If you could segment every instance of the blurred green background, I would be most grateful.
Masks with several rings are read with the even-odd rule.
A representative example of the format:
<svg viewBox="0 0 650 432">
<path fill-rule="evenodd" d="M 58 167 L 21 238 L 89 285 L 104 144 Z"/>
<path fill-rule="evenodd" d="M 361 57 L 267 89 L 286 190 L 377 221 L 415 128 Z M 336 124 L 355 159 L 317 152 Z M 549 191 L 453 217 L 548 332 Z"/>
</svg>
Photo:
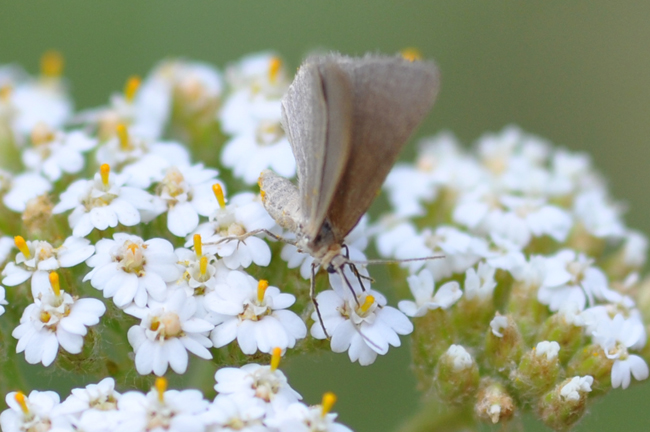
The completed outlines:
<svg viewBox="0 0 650 432">
<path fill-rule="evenodd" d="M 489 2 L 449 1 L 236 1 L 121 0 L 105 1 L 70 0 L 25 2 L 2 0 L 0 5 L 0 63 L 18 62 L 35 74 L 41 53 L 54 47 L 66 56 L 66 76 L 70 79 L 78 109 L 103 104 L 112 91 L 120 91 L 127 75 L 144 74 L 159 60 L 172 55 L 208 61 L 221 67 L 245 54 L 264 49 L 275 49 L 295 67 L 310 49 L 325 48 L 356 55 L 373 50 L 391 53 L 410 46 L 418 47 L 426 57 L 437 59 L 443 74 L 442 90 L 434 111 L 418 134 L 424 135 L 448 128 L 468 143 L 484 132 L 498 130 L 511 122 L 570 149 L 587 151 L 610 181 L 613 195 L 628 204 L 627 223 L 649 234 L 650 145 L 650 1 L 564 1 L 522 2 L 493 0 Z M 285 367 L 292 385 L 311 403 L 317 403 L 325 390 L 338 393 L 340 419 L 358 431 L 390 431 L 418 407 L 418 395 L 408 370 L 409 354 L 407 347 L 392 351 L 368 369 L 350 363 L 345 355 L 295 358 Z M 624 391 L 614 391 L 598 403 L 577 430 L 605 430 L 648 431 L 650 423 L 650 386 L 646 383 Z M 544 430 L 524 419 L 523 430 Z"/>
</svg>

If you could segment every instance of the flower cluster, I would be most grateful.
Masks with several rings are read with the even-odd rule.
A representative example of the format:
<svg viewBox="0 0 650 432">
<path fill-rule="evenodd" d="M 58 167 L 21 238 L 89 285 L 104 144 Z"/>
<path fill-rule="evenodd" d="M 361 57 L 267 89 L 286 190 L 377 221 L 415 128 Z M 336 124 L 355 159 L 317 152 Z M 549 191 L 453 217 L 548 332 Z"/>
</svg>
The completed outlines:
<svg viewBox="0 0 650 432">
<path fill-rule="evenodd" d="M 263 432 L 288 431 L 351 432 L 349 428 L 336 422 L 337 414 L 330 412 L 336 400 L 335 394 L 326 393 L 320 405 L 309 406 L 301 402 L 302 397 L 290 387 L 285 376 L 278 368 L 281 350 L 275 349 L 270 367 L 252 363 L 239 368 L 223 368 L 217 372 L 215 389 L 220 393 L 210 403 L 199 390 L 168 390 L 166 378 L 157 378 L 151 390 L 147 394 L 137 391 L 117 392 L 113 378 L 105 378 L 98 383 L 74 389 L 62 403 L 58 394 L 52 391 L 32 391 L 28 396 L 21 392 L 11 392 L 5 397 L 8 408 L 0 414 L 0 427 L 7 432 L 30 430 L 58 430 L 62 431 L 81 430 L 91 432 L 126 431 L 130 432 L 160 430 L 181 432 L 190 431 L 231 431 L 242 430 Z"/>
<path fill-rule="evenodd" d="M 295 177 L 296 165 L 282 122 L 281 100 L 292 79 L 282 59 L 271 53 L 253 54 L 227 67 L 224 74 L 209 64 L 166 59 L 142 79 L 133 75 L 105 106 L 76 112 L 62 76 L 63 58 L 53 51 L 43 56 L 41 76 L 33 78 L 15 66 L 0 67 L 0 310 L 0 338 L 30 363 L 109 378 L 74 392 L 62 403 L 54 392 L 8 393 L 6 410 L 0 418 L 3 430 L 247 430 L 347 431 L 330 412 L 335 397 L 327 393 L 321 406 L 307 407 L 277 368 L 280 356 L 331 349 L 366 367 L 411 335 L 414 369 L 422 390 L 487 422 L 500 422 L 531 407 L 539 419 L 555 429 L 567 429 L 582 416 L 592 396 L 647 378 L 650 281 L 639 276 L 646 259 L 647 238 L 624 225 L 620 210 L 586 155 L 559 149 L 514 127 L 481 138 L 473 152 L 464 151 L 449 133 L 422 140 L 416 164 L 397 164 L 384 185 L 393 211 L 375 221 L 366 214 L 345 239 L 344 251 L 353 264 L 338 274 L 316 269 L 317 296 L 310 298 L 313 257 L 277 239 L 292 239 L 265 210 L 255 184 L 261 171 L 268 168 L 287 178 Z M 198 390 L 166 391 L 166 373 L 186 374 L 192 361 L 218 364 L 215 389 L 220 394 L 210 403 Z M 366 267 L 366 249 L 373 240 L 383 258 L 405 261 L 392 269 L 393 281 L 374 281 Z M 149 374 L 159 376 L 152 391 L 117 393 L 115 385 L 149 387 Z M 392 285 L 400 301 L 393 307 L 379 290 Z M 3 371 L 17 366 L 15 355 L 0 359 Z M 270 356 L 271 366 L 246 363 Z M 0 379 L 0 392 L 16 389 Z"/>
</svg>

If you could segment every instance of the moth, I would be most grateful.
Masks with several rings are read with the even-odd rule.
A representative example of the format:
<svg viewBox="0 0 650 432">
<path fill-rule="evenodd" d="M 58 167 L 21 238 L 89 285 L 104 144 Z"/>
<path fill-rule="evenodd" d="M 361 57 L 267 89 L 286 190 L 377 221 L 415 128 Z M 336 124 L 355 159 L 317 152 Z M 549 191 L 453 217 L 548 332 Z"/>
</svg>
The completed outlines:
<svg viewBox="0 0 650 432">
<path fill-rule="evenodd" d="M 279 226 L 296 234 L 296 240 L 290 242 L 313 257 L 310 294 L 320 318 L 314 295 L 315 269 L 320 266 L 348 281 L 342 269 L 348 264 L 359 278 L 358 272 L 345 253 L 344 240 L 370 206 L 403 147 L 432 107 L 439 89 L 439 71 L 432 61 L 410 61 L 398 56 L 367 55 L 361 58 L 352 58 L 337 54 L 309 57 L 302 65 L 282 101 L 282 124 L 290 142 L 297 163 L 298 186 L 269 170 L 262 171 L 259 181 L 263 205 Z"/>
</svg>

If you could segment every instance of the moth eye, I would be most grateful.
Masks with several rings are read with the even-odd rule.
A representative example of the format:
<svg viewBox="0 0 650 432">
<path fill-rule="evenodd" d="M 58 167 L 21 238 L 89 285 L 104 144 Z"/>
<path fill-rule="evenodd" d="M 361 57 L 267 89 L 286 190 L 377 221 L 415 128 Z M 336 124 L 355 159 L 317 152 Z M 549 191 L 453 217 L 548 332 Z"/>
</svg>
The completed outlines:
<svg viewBox="0 0 650 432">
<path fill-rule="evenodd" d="M 333 265 L 330 263 L 327 268 L 327 272 L 331 274 L 335 273 L 335 269 Z"/>
</svg>

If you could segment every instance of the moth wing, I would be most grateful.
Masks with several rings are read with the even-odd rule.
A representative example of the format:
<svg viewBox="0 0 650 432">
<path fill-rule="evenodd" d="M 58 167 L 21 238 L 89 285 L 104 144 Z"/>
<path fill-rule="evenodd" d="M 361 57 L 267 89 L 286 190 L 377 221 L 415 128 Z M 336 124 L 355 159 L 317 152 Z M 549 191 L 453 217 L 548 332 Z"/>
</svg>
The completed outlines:
<svg viewBox="0 0 650 432">
<path fill-rule="evenodd" d="M 348 76 L 335 62 L 328 59 L 321 61 L 317 58 L 311 58 L 304 63 L 282 101 L 282 121 L 292 147 L 297 166 L 301 207 L 306 224 L 302 232 L 312 238 L 317 235 L 323 224 L 350 152 L 350 125 L 352 113 L 351 84 Z"/>
<path fill-rule="evenodd" d="M 353 91 L 353 105 L 350 154 L 327 214 L 337 241 L 342 241 L 368 209 L 402 149 L 414 131 L 430 110 L 435 100 L 439 87 L 439 73 L 435 63 L 428 61 L 409 61 L 400 57 L 370 56 L 359 59 L 337 56 L 333 57 L 350 78 Z"/>
</svg>

